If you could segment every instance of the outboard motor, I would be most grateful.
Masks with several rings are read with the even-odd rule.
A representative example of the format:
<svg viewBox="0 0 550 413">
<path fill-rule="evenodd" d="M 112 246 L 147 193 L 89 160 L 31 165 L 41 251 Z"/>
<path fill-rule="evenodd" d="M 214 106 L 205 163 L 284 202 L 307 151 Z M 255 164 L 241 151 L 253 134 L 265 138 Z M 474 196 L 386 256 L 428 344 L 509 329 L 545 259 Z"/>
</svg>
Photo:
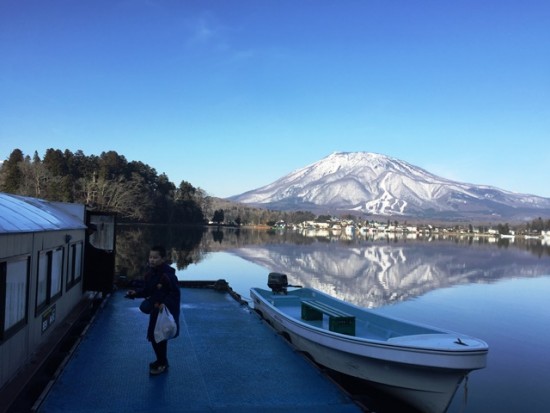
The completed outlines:
<svg viewBox="0 0 550 413">
<path fill-rule="evenodd" d="M 287 294 L 288 280 L 286 274 L 273 272 L 268 274 L 268 286 L 274 294 Z"/>
</svg>

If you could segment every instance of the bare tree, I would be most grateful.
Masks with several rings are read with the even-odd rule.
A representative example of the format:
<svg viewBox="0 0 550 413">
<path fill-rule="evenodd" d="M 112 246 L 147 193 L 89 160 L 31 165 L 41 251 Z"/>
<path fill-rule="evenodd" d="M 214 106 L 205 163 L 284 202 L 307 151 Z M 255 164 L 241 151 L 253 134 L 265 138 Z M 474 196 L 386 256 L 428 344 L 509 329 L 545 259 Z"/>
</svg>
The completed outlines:
<svg viewBox="0 0 550 413">
<path fill-rule="evenodd" d="M 128 180 L 121 176 L 110 179 L 103 177 L 98 177 L 94 174 L 91 178 L 81 178 L 80 183 L 86 204 L 98 210 L 107 210 L 117 212 L 121 218 L 142 221 L 148 218 L 153 205 L 152 201 L 147 194 L 147 187 L 143 179 L 139 174 L 135 174 Z"/>
</svg>

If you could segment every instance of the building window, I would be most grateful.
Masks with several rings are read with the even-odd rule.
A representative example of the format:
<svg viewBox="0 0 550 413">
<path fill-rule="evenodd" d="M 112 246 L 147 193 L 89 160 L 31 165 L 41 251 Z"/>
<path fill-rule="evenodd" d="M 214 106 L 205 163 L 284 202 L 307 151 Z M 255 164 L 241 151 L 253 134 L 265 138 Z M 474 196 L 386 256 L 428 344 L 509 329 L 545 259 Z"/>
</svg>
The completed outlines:
<svg viewBox="0 0 550 413">
<path fill-rule="evenodd" d="M 79 282 L 82 276 L 82 262 L 83 258 L 82 254 L 83 250 L 83 242 L 73 244 L 69 246 L 69 258 L 67 276 L 67 289 L 69 289 L 73 286 Z"/>
<path fill-rule="evenodd" d="M 55 249 L 51 254 L 51 281 L 50 298 L 55 299 L 61 295 L 62 286 L 63 268 L 63 248 Z"/>
<path fill-rule="evenodd" d="M 0 316 L 0 339 L 3 340 L 12 335 L 25 325 L 27 321 L 28 291 L 30 268 L 30 256 L 24 256 L 22 257 L 17 257 L 1 262 L 0 263 Z"/>
<path fill-rule="evenodd" d="M 37 275 L 38 273 L 37 288 L 37 300 L 36 305 L 38 309 L 46 304 L 47 304 L 48 294 L 48 276 L 49 270 L 50 252 L 40 252 L 38 260 L 38 268 Z"/>
<path fill-rule="evenodd" d="M 63 248 L 61 247 L 54 250 L 40 252 L 38 260 L 37 283 L 37 295 L 36 312 L 37 314 L 46 306 L 56 299 L 61 296 L 62 289 L 63 269 Z"/>
</svg>

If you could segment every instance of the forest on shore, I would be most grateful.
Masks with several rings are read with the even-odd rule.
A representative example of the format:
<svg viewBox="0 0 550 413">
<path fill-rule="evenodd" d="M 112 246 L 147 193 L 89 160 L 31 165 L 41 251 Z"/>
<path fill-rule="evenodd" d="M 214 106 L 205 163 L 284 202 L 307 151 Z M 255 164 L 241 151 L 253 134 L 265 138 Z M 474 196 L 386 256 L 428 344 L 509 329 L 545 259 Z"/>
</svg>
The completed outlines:
<svg viewBox="0 0 550 413">
<path fill-rule="evenodd" d="M 84 154 L 82 150 L 74 151 L 49 148 L 41 158 L 36 150 L 32 157 L 15 148 L 0 167 L 0 192 L 32 197 L 53 201 L 79 203 L 92 210 L 115 212 L 120 222 L 196 225 L 210 222 L 240 225 L 265 225 L 279 221 L 296 222 L 313 219 L 315 215 L 309 212 L 282 212 L 248 207 L 210 196 L 203 190 L 184 180 L 177 185 L 164 173 L 159 173 L 151 166 L 139 161 L 130 161 L 115 151 L 102 152 L 99 156 Z"/>
</svg>

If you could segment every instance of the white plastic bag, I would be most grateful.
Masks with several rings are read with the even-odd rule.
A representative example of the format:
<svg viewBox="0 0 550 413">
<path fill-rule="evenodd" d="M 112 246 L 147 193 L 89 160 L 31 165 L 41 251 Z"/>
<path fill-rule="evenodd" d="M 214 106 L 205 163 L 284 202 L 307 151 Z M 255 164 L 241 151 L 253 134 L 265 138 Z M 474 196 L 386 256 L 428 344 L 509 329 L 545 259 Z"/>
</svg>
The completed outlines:
<svg viewBox="0 0 550 413">
<path fill-rule="evenodd" d="M 172 315 L 165 305 L 161 311 L 160 309 L 158 315 L 154 331 L 154 336 L 155 342 L 159 343 L 159 342 L 173 338 L 176 334 L 177 330 L 177 326 L 175 321 Z"/>
</svg>

